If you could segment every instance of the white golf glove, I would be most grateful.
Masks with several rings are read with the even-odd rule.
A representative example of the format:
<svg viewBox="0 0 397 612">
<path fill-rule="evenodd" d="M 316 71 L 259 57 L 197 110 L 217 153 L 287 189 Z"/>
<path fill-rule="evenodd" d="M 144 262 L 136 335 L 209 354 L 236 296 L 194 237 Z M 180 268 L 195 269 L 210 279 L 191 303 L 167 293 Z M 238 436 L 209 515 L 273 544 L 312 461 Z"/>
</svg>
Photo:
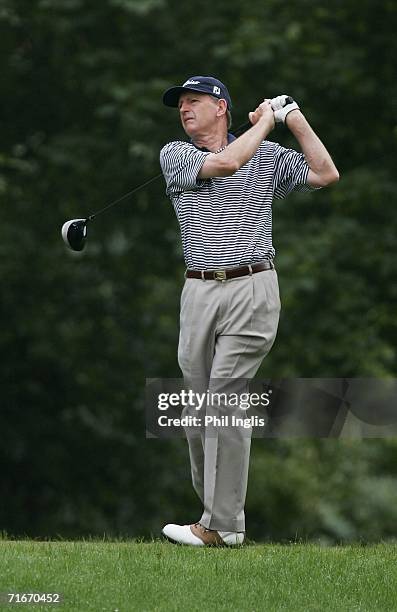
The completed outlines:
<svg viewBox="0 0 397 612">
<path fill-rule="evenodd" d="M 276 123 L 284 123 L 288 113 L 299 108 L 298 104 L 289 96 L 285 95 L 280 95 L 270 100 L 271 106 L 274 112 L 274 118 Z"/>
</svg>

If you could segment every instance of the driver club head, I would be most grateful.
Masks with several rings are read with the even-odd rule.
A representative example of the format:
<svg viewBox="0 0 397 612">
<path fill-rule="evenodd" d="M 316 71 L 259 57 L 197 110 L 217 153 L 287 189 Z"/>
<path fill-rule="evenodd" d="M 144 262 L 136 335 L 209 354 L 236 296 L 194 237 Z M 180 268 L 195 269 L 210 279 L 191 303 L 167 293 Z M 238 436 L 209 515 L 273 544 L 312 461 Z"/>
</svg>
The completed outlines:
<svg viewBox="0 0 397 612">
<path fill-rule="evenodd" d="M 64 223 L 61 231 L 63 240 L 67 246 L 71 249 L 75 251 L 82 251 L 85 245 L 87 234 L 87 219 L 74 219 Z"/>
</svg>

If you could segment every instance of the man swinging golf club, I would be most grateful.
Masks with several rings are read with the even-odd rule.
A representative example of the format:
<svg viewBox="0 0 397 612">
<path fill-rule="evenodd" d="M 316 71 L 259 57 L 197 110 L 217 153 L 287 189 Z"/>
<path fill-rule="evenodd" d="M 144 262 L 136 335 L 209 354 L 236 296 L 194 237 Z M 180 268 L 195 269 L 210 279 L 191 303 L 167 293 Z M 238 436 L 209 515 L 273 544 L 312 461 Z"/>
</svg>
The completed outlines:
<svg viewBox="0 0 397 612">
<path fill-rule="evenodd" d="M 227 87 L 213 76 L 192 76 L 183 85 L 170 88 L 163 95 L 164 105 L 178 108 L 181 124 L 191 142 L 170 142 L 161 150 L 160 161 L 166 184 L 166 192 L 172 202 L 180 225 L 185 262 L 187 267 L 181 301 L 178 361 L 187 385 L 195 387 L 196 381 L 204 381 L 210 392 L 223 392 L 229 380 L 234 392 L 244 392 L 275 340 L 279 318 L 280 304 L 277 274 L 273 264 L 275 253 L 272 243 L 272 204 L 274 198 L 285 198 L 292 190 L 323 187 L 338 180 L 339 174 L 328 152 L 301 112 L 297 103 L 285 95 L 263 100 L 248 116 L 252 126 L 238 139 L 229 134 L 232 103 Z M 219 428 L 208 431 L 202 428 L 199 433 L 187 429 L 193 486 L 203 504 L 203 513 L 200 519 L 184 525 L 167 524 L 162 533 L 173 542 L 197 546 L 242 544 L 245 536 L 245 505 L 251 437 L 243 427 Z M 277 123 L 284 123 L 296 138 L 302 153 L 265 140 Z"/>
</svg>

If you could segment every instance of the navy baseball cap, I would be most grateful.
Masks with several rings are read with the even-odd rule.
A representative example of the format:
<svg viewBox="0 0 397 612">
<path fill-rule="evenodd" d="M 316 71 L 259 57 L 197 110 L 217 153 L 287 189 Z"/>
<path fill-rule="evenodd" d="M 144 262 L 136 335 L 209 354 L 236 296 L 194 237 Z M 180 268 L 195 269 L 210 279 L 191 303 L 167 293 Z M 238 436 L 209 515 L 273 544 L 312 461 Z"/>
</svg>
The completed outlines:
<svg viewBox="0 0 397 612">
<path fill-rule="evenodd" d="M 227 101 L 228 111 L 232 108 L 231 98 L 227 88 L 222 82 L 215 78 L 210 76 L 195 76 L 190 78 L 181 86 L 174 86 L 165 91 L 163 95 L 163 104 L 170 107 L 178 107 L 179 97 L 185 91 L 195 91 L 213 96 L 219 99 L 224 99 Z"/>
</svg>

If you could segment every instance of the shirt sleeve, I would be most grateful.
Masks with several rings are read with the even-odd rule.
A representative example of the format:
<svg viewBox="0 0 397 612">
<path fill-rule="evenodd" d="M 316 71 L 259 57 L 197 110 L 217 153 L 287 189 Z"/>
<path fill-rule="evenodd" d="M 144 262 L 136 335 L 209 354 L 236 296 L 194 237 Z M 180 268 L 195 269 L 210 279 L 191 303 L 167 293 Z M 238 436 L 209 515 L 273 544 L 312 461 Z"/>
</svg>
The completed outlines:
<svg viewBox="0 0 397 612">
<path fill-rule="evenodd" d="M 287 149 L 275 143 L 275 149 L 274 153 L 275 157 L 274 182 L 274 198 L 279 199 L 284 198 L 294 190 L 305 191 L 311 191 L 315 189 L 307 183 L 309 167 L 303 154 L 291 149 Z"/>
<path fill-rule="evenodd" d="M 199 150 L 190 143 L 182 142 L 171 142 L 163 147 L 160 153 L 160 163 L 167 187 L 166 192 L 168 196 L 175 196 L 185 191 L 198 189 L 205 183 L 205 179 L 198 179 L 197 177 L 208 153 Z"/>
</svg>

